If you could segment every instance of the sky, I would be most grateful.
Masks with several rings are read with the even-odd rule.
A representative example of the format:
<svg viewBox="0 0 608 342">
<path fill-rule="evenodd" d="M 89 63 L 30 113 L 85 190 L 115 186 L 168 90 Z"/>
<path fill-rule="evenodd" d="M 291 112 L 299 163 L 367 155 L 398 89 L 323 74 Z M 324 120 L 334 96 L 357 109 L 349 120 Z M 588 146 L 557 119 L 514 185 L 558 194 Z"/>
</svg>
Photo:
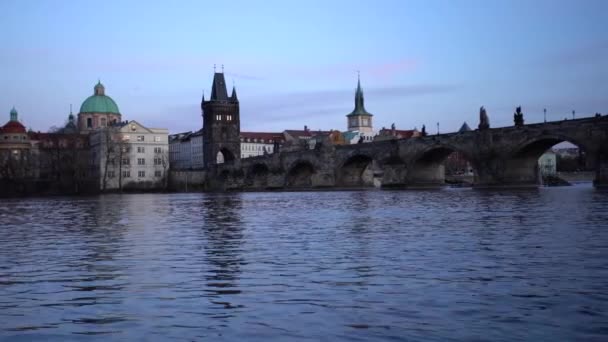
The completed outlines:
<svg viewBox="0 0 608 342">
<path fill-rule="evenodd" d="M 8 120 L 11 107 L 17 107 L 22 124 L 39 132 L 65 124 L 72 103 L 75 115 L 100 78 L 108 94 L 116 101 L 124 120 L 136 120 L 148 127 L 168 128 L 171 133 L 199 130 L 202 126 L 200 102 L 203 91 L 209 97 L 214 69 L 223 66 L 228 85 L 235 84 L 240 102 L 241 130 L 268 132 L 302 128 L 346 130 L 346 115 L 353 110 L 358 70 L 364 92 L 366 109 L 373 114 L 375 130 L 395 124 L 398 129 L 420 129 L 424 123 L 428 132 L 455 132 L 465 120 L 472 127 L 477 127 L 480 105 L 486 107 L 492 127 L 513 125 L 514 107 L 522 105 L 526 123 L 543 122 L 543 108 L 547 109 L 547 120 L 562 120 L 575 110 L 578 117 L 608 112 L 608 0 L 548 1 L 537 0 L 361 1 L 260 1 L 141 1 L 1 0 L 0 9 L 0 121 Z"/>
</svg>

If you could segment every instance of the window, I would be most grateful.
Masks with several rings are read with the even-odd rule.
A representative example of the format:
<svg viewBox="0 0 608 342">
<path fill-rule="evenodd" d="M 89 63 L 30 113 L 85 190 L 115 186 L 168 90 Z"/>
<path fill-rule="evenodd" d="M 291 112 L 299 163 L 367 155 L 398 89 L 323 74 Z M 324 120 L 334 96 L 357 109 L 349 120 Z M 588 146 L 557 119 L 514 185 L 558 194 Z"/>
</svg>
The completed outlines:
<svg viewBox="0 0 608 342">
<path fill-rule="evenodd" d="M 128 135 L 124 135 L 123 137 L 123 141 L 130 141 L 130 136 Z"/>
<path fill-rule="evenodd" d="M 101 118 L 101 127 L 106 127 L 106 118 Z"/>
<path fill-rule="evenodd" d="M 145 177 L 145 171 L 138 171 L 138 177 L 141 178 Z"/>
<path fill-rule="evenodd" d="M 216 115 L 216 121 L 221 121 L 221 115 Z"/>
<path fill-rule="evenodd" d="M 137 152 L 139 153 L 143 153 L 145 152 L 145 148 L 141 146 L 137 147 Z"/>
<path fill-rule="evenodd" d="M 154 153 L 162 153 L 162 148 L 160 147 L 155 147 L 154 149 Z"/>
<path fill-rule="evenodd" d="M 125 178 L 130 178 L 130 171 L 128 170 L 124 170 L 126 171 L 122 171 L 122 177 Z"/>
<path fill-rule="evenodd" d="M 156 170 L 155 173 L 155 177 L 162 177 L 162 171 L 158 170 Z"/>
<path fill-rule="evenodd" d="M 138 158 L 137 161 L 138 161 L 138 165 L 145 165 L 145 159 L 143 158 Z"/>
<path fill-rule="evenodd" d="M 369 122 L 368 124 L 369 120 L 368 119 L 364 119 L 362 120 L 363 122 L 363 126 L 368 126 Z"/>
<path fill-rule="evenodd" d="M 138 136 L 137 137 L 137 141 L 143 142 L 144 140 L 144 136 L 140 136 L 142 135 Z"/>
<path fill-rule="evenodd" d="M 122 165 L 129 165 L 130 163 L 130 159 L 126 158 L 123 158 L 122 161 Z"/>
<path fill-rule="evenodd" d="M 159 136 L 155 136 L 154 139 L 155 142 L 160 142 L 161 141 L 161 137 Z"/>
<path fill-rule="evenodd" d="M 154 158 L 154 165 L 162 165 L 162 159 L 160 158 Z"/>
<path fill-rule="evenodd" d="M 87 118 L 86 120 L 86 124 L 87 128 L 92 128 L 93 124 L 92 126 L 92 118 Z"/>
<path fill-rule="evenodd" d="M 115 166 L 115 159 L 113 158 L 108 160 L 108 164 L 113 166 L 114 164 Z"/>
<path fill-rule="evenodd" d="M 122 151 L 123 153 L 127 153 L 130 152 L 130 148 L 128 147 L 122 147 Z"/>
<path fill-rule="evenodd" d="M 114 178 L 115 176 L 115 175 L 114 171 L 108 171 L 108 175 L 107 173 L 108 178 Z"/>
<path fill-rule="evenodd" d="M 232 115 L 227 115 L 227 121 L 232 121 Z"/>
</svg>

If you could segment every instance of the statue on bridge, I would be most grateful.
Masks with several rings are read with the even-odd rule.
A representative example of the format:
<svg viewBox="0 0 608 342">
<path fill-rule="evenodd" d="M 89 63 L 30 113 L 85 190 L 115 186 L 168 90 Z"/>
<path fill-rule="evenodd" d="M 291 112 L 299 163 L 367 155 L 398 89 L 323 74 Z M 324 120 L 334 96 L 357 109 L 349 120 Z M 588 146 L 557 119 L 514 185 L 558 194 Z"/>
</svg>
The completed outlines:
<svg viewBox="0 0 608 342">
<path fill-rule="evenodd" d="M 490 128 L 489 119 L 485 108 L 483 106 L 481 107 L 480 108 L 480 115 L 479 113 L 480 118 L 480 122 L 478 126 L 479 130 L 483 130 L 488 129 Z"/>
<path fill-rule="evenodd" d="M 514 123 L 516 127 L 520 127 L 524 125 L 524 121 L 523 114 L 521 110 L 521 106 L 518 106 L 514 114 Z"/>
<path fill-rule="evenodd" d="M 427 134 L 426 129 L 424 123 L 422 126 L 421 132 L 421 136 L 427 136 Z"/>
</svg>

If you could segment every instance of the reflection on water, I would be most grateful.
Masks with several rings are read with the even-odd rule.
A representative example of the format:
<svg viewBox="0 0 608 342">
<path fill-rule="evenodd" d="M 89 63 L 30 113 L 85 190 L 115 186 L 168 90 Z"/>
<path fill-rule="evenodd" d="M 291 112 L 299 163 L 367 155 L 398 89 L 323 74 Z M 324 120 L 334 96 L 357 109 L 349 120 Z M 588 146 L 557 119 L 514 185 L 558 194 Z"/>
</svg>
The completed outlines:
<svg viewBox="0 0 608 342">
<path fill-rule="evenodd" d="M 585 186 L 520 191 L 475 191 L 467 189 L 448 189 L 437 191 L 383 191 L 138 195 L 114 195 L 86 198 L 55 198 L 10 200 L 0 203 L 0 340 L 203 340 L 386 340 L 606 340 L 608 332 L 608 193 Z"/>
</svg>

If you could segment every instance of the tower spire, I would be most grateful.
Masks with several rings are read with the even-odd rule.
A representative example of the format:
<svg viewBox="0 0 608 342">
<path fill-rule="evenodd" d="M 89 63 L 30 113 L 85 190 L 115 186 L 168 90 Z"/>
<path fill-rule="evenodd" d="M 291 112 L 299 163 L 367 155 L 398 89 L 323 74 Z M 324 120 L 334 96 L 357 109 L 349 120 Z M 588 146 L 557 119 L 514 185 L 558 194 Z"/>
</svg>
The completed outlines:
<svg viewBox="0 0 608 342">
<path fill-rule="evenodd" d="M 238 100 L 235 86 L 234 79 L 232 80 L 233 82 L 233 87 L 231 96 L 231 100 L 235 102 L 238 102 Z"/>
<path fill-rule="evenodd" d="M 366 111 L 364 107 L 364 98 L 363 93 L 360 82 L 360 73 L 361 72 L 357 71 L 358 75 L 358 79 L 356 91 L 355 96 L 355 108 L 351 114 L 348 115 L 372 115 Z"/>
</svg>

